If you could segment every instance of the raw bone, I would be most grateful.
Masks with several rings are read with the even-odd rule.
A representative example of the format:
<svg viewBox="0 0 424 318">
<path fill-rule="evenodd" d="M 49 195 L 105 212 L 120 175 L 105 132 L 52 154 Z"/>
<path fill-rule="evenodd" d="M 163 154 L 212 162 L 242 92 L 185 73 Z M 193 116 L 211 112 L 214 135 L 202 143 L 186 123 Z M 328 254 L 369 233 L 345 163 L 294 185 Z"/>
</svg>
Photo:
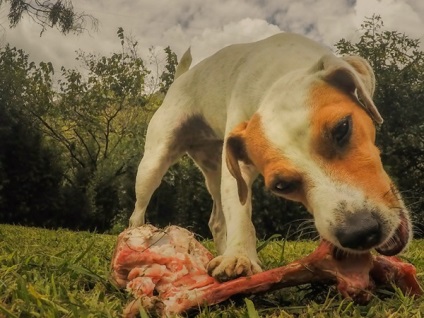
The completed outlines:
<svg viewBox="0 0 424 318">
<path fill-rule="evenodd" d="M 248 294 L 308 283 L 319 282 L 335 283 L 340 293 L 345 297 L 361 303 L 367 303 L 371 298 L 375 285 L 388 285 L 393 282 L 405 293 L 411 295 L 421 295 L 423 292 L 417 280 L 415 267 L 395 257 L 373 256 L 369 253 L 347 256 L 339 259 L 333 258 L 333 246 L 326 241 L 322 241 L 314 252 L 304 258 L 286 265 L 247 277 L 242 277 L 228 282 L 220 283 L 207 274 L 206 265 L 213 257 L 211 253 L 195 239 L 193 233 L 176 226 L 170 226 L 165 229 L 158 229 L 150 224 L 137 228 L 129 229 L 120 234 L 112 262 L 112 278 L 119 287 L 126 288 L 135 298 L 124 310 L 124 317 L 134 317 L 138 314 L 140 306 L 151 312 L 161 316 L 180 313 L 199 306 L 216 304 L 236 294 Z"/>
</svg>

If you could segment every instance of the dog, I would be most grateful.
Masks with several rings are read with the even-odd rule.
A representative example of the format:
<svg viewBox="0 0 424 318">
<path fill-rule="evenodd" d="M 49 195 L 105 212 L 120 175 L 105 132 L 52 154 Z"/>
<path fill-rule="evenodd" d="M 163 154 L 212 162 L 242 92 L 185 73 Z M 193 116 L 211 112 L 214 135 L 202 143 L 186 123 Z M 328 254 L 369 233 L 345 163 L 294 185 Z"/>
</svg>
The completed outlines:
<svg viewBox="0 0 424 318">
<path fill-rule="evenodd" d="M 164 99 L 163 103 L 151 119 L 147 131 L 144 155 L 139 166 L 136 179 L 136 205 L 130 220 L 130 228 L 144 224 L 145 213 L 149 200 L 169 167 L 187 152 L 204 174 L 207 188 L 214 200 L 209 224 L 219 255 L 208 264 L 208 272 L 220 282 L 260 272 L 261 268 L 256 249 L 256 235 L 251 219 L 251 185 L 259 173 L 263 175 L 266 188 L 276 195 L 291 200 L 301 202 L 313 216 L 315 225 L 321 238 L 333 244 L 335 249 L 349 253 L 362 253 L 374 249 L 385 255 L 394 255 L 404 251 L 412 236 L 409 213 L 398 191 L 384 169 L 375 143 L 376 127 L 384 121 L 372 100 L 375 86 L 375 77 L 372 69 L 366 60 L 358 56 L 337 57 L 326 47 L 300 35 L 281 33 L 253 43 L 231 45 L 219 51 L 190 69 L 191 59 L 190 50 L 185 53 L 178 67 L 175 80 Z"/>
</svg>

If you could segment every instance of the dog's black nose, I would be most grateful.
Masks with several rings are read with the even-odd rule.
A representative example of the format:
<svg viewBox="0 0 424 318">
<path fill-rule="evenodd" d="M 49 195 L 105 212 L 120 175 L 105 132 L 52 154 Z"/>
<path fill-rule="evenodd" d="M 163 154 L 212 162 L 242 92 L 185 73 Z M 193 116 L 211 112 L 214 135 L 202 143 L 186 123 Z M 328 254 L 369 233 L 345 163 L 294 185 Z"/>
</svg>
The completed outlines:
<svg viewBox="0 0 424 318">
<path fill-rule="evenodd" d="M 359 250 L 363 250 L 371 248 L 380 242 L 381 236 L 381 230 L 380 225 L 378 221 L 372 214 L 363 212 L 358 212 L 353 214 L 346 218 L 344 226 L 336 230 L 335 235 L 342 247 Z"/>
</svg>

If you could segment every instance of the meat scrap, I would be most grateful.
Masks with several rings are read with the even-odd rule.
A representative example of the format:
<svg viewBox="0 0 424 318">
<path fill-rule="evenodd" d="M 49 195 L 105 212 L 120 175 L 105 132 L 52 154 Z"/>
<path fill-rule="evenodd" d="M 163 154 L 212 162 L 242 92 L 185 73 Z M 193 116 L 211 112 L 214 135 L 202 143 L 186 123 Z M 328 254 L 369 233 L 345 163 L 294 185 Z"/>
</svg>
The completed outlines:
<svg viewBox="0 0 424 318">
<path fill-rule="evenodd" d="M 373 291 L 377 285 L 389 285 L 393 283 L 407 295 L 421 295 L 423 291 L 418 282 L 415 267 L 411 264 L 405 263 L 396 257 L 374 256 L 369 253 L 339 257 L 333 257 L 334 247 L 326 241 L 321 241 L 317 249 L 307 256 L 290 264 L 247 277 L 242 277 L 228 282 L 220 283 L 207 274 L 206 265 L 214 256 L 194 238 L 194 234 L 185 229 L 175 226 L 159 229 L 151 225 L 145 225 L 140 227 L 126 230 L 119 235 L 112 262 L 112 280 L 121 288 L 126 288 L 134 298 L 125 308 L 123 317 L 134 317 L 139 313 L 140 307 L 159 316 L 177 314 L 199 306 L 216 304 L 236 294 L 250 294 L 315 282 L 325 282 L 336 285 L 339 292 L 345 297 L 361 303 L 366 303 L 371 299 Z"/>
</svg>

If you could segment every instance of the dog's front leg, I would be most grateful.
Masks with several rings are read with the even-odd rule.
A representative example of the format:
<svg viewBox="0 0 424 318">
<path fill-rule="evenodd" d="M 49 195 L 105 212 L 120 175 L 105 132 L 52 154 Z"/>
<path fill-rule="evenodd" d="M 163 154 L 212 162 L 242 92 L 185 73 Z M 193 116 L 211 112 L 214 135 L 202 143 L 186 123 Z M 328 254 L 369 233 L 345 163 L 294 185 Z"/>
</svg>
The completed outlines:
<svg viewBox="0 0 424 318">
<path fill-rule="evenodd" d="M 256 238 L 255 229 L 251 220 L 252 211 L 251 200 L 251 186 L 257 175 L 257 171 L 253 166 L 241 164 L 240 166 L 243 178 L 246 182 L 247 188 L 247 201 L 243 204 L 240 202 L 237 188 L 237 182 L 229 171 L 225 163 L 226 159 L 226 155 L 224 150 L 223 157 L 221 189 L 222 205 L 227 235 L 226 240 L 226 248 L 223 254 L 213 259 L 208 265 L 208 273 L 220 281 L 225 281 L 242 276 L 251 275 L 261 271 L 256 250 Z"/>
</svg>

